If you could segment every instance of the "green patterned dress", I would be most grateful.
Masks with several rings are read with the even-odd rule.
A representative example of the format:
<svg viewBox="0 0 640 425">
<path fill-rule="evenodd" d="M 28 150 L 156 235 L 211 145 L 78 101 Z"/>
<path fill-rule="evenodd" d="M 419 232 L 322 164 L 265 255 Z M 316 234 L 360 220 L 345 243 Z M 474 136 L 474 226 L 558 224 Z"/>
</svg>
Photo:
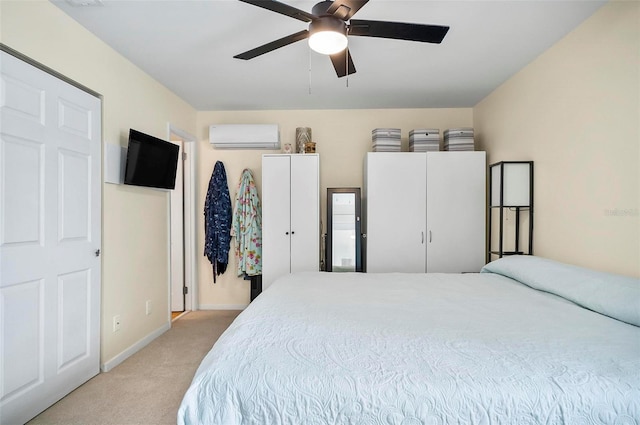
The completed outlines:
<svg viewBox="0 0 640 425">
<path fill-rule="evenodd" d="M 237 276 L 242 277 L 261 275 L 262 270 L 262 240 L 261 209 L 260 202 L 254 180 L 250 169 L 245 169 L 242 174 L 235 199 L 231 235 L 236 238 L 236 247 L 235 252 L 237 263 Z"/>
</svg>

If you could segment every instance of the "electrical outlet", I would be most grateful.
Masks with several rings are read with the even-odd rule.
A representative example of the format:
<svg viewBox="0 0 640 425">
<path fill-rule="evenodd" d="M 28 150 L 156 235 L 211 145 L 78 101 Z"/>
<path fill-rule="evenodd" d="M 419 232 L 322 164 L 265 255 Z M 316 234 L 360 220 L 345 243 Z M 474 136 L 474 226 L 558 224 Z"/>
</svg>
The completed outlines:
<svg viewBox="0 0 640 425">
<path fill-rule="evenodd" d="M 147 300 L 146 303 L 146 315 L 150 315 L 152 310 L 151 300 Z"/>
<path fill-rule="evenodd" d="M 116 332 L 120 330 L 121 324 L 120 316 L 118 315 L 117 315 L 113 317 L 113 332 Z"/>
</svg>

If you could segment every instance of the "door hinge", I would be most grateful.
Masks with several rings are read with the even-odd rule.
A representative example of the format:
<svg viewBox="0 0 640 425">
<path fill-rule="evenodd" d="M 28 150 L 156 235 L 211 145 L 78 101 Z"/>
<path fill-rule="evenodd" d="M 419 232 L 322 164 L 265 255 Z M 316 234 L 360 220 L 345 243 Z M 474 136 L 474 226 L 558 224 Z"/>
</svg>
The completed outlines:
<svg viewBox="0 0 640 425">
<path fill-rule="evenodd" d="M 182 152 L 182 160 L 185 161 L 186 161 L 187 157 L 187 153 L 186 152 Z"/>
<path fill-rule="evenodd" d="M 188 294 L 188 288 L 189 287 L 185 286 L 183 288 L 183 294 L 186 295 Z"/>
<path fill-rule="evenodd" d="M 100 249 L 96 249 L 94 252 L 95 256 L 98 257 L 100 256 L 101 252 L 101 250 Z"/>
</svg>

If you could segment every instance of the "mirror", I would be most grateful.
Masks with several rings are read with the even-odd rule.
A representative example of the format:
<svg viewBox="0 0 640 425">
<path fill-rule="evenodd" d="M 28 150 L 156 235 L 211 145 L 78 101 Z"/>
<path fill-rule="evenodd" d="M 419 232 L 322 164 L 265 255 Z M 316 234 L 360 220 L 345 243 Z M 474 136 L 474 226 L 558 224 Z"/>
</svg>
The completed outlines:
<svg viewBox="0 0 640 425">
<path fill-rule="evenodd" d="M 361 241 L 360 188 L 327 188 L 327 216 L 326 263 L 326 271 L 341 272 L 362 272 Z"/>
</svg>

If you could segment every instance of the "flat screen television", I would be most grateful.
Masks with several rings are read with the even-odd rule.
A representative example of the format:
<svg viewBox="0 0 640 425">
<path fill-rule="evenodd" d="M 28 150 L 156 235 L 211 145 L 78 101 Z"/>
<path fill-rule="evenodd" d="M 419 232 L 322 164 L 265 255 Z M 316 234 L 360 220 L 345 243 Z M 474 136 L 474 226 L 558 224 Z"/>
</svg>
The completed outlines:
<svg viewBox="0 0 640 425">
<path fill-rule="evenodd" d="M 124 180 L 124 184 L 157 188 L 170 189 L 175 189 L 175 184 L 179 146 L 155 137 L 130 129 Z"/>
</svg>

